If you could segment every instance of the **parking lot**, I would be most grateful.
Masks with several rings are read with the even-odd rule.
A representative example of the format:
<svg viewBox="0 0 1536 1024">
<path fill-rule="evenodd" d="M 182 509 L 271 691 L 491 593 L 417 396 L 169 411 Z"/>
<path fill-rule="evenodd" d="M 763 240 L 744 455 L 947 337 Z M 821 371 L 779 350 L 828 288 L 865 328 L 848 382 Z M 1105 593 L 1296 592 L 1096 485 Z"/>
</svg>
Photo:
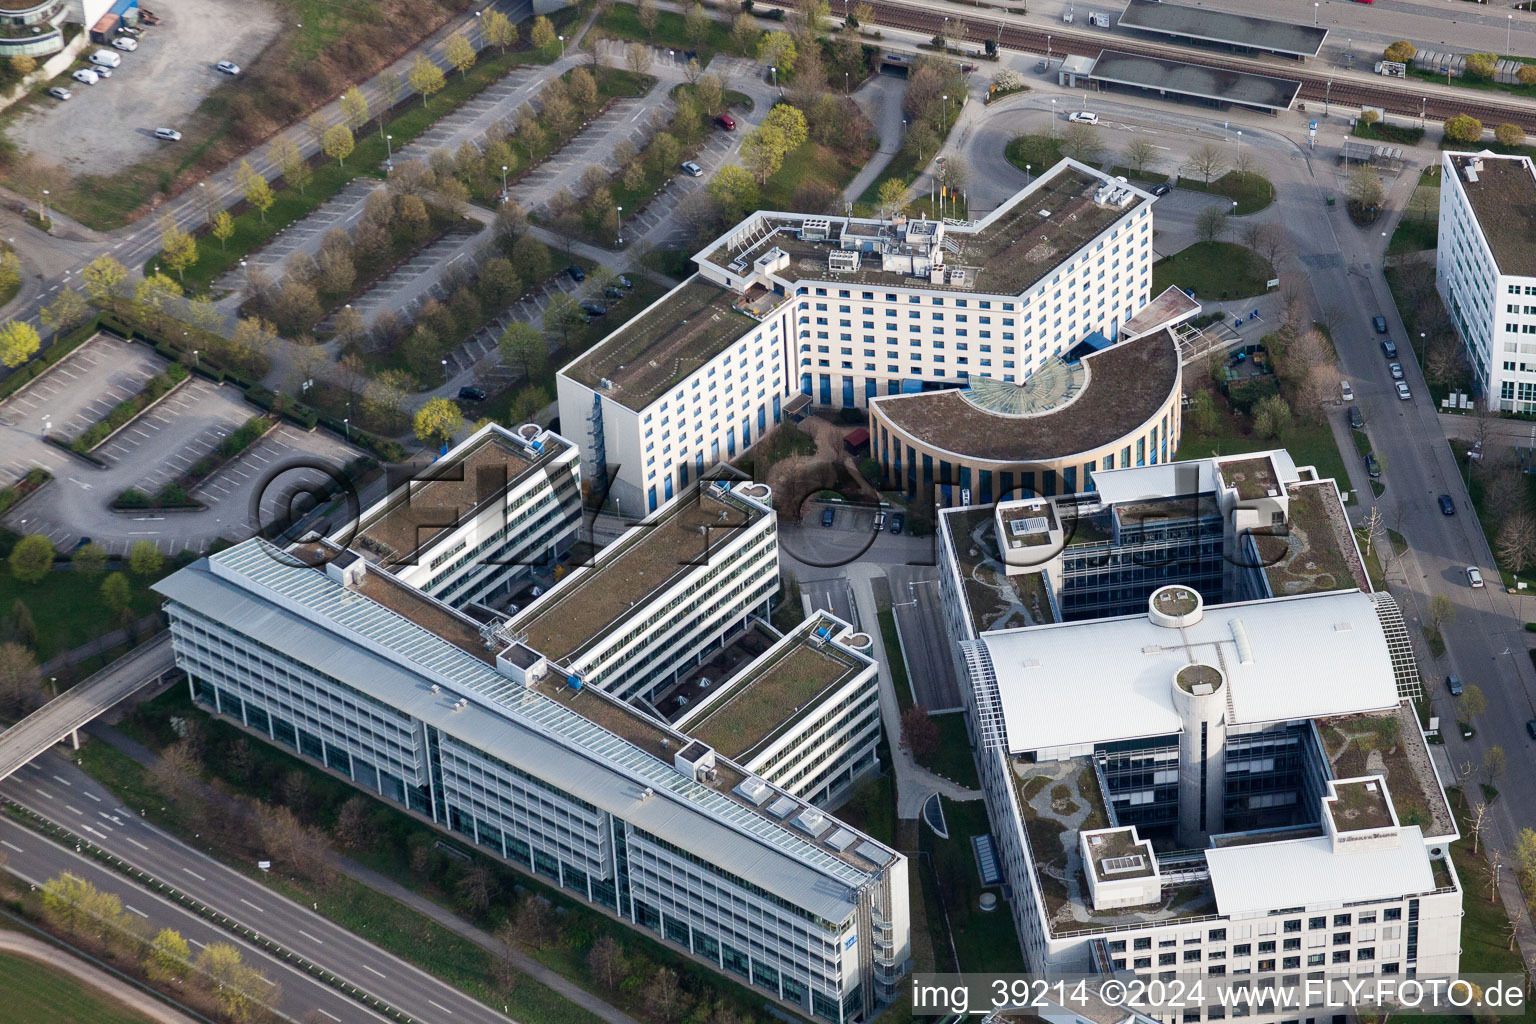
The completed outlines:
<svg viewBox="0 0 1536 1024">
<path fill-rule="evenodd" d="M 136 540 L 151 539 L 166 553 L 201 549 L 218 536 L 243 537 L 279 517 L 294 495 L 326 480 L 325 471 L 307 467 L 315 463 L 339 471 L 360 452 L 325 432 L 307 433 L 285 423 L 193 489 L 192 496 L 208 508 L 183 512 L 112 512 L 112 499 L 130 487 L 151 494 L 215 450 L 225 437 L 259 412 L 233 385 L 219 386 L 196 376 L 93 452 L 108 463 L 102 469 L 42 441 L 41 417 L 53 415 L 55 433 L 77 433 L 138 389 L 132 384 L 162 370 L 165 364 L 150 349 L 100 335 L 62 361 L 34 384 L 0 406 L 0 438 L 4 452 L 3 481 L 9 483 L 33 466 L 44 466 L 55 480 L 7 517 L 7 526 L 20 532 L 45 534 L 64 551 L 86 536 L 111 552 L 125 552 Z M 251 511 L 260 494 L 261 516 Z"/>
<path fill-rule="evenodd" d="M 144 29 L 137 52 L 121 54 L 122 62 L 111 77 L 93 86 L 71 81 L 66 73 L 54 83 L 70 88 L 74 98 L 66 102 L 43 97 L 17 119 L 8 133 L 19 148 L 74 173 L 110 174 L 141 160 L 171 143 L 158 142 L 151 133 L 161 125 L 186 130 L 192 115 L 209 91 L 226 78 L 213 67 L 222 58 L 244 65 L 256 57 L 279 30 L 277 5 L 221 0 L 156 0 L 153 6 L 162 23 Z M 89 46 L 85 57 L 99 47 Z"/>
<path fill-rule="evenodd" d="M 373 178 L 361 178 L 351 182 L 335 195 L 302 219 L 279 231 L 272 240 L 242 261 L 250 268 L 260 269 L 274 282 L 285 274 L 284 264 L 295 252 L 303 252 L 312 256 L 319 252 L 325 234 L 335 227 L 351 232 L 362 215 L 367 196 L 382 186 Z M 247 268 L 237 267 L 219 280 L 219 287 L 232 290 L 244 287 Z"/>
</svg>

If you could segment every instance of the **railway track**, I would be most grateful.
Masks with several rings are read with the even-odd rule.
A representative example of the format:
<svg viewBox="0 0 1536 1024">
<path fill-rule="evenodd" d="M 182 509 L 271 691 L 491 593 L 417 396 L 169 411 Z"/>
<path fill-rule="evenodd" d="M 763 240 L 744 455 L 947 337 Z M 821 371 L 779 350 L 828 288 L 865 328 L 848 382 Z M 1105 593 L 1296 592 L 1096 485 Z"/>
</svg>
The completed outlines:
<svg viewBox="0 0 1536 1024">
<path fill-rule="evenodd" d="M 1044 55 L 1070 55 L 1096 57 L 1104 48 L 1229 71 L 1281 77 L 1302 82 L 1298 100 L 1310 103 L 1336 102 L 1351 106 L 1374 106 L 1394 114 L 1441 121 L 1458 114 L 1470 114 L 1489 126 L 1505 122 L 1519 125 L 1529 132 L 1536 133 L 1536 105 L 1502 104 L 1476 98 L 1447 97 L 1434 93 L 1416 93 L 1411 85 L 1372 85 L 1353 80 L 1337 81 L 1290 61 L 1269 62 L 1222 55 L 1191 48 L 1156 44 L 1121 36 L 1072 30 L 1047 32 L 979 14 L 945 14 L 894 0 L 870 0 L 877 24 L 932 36 L 948 23 L 965 22 L 971 44 L 994 38 L 1000 47 Z M 762 0 L 766 5 L 793 9 L 792 0 Z"/>
</svg>

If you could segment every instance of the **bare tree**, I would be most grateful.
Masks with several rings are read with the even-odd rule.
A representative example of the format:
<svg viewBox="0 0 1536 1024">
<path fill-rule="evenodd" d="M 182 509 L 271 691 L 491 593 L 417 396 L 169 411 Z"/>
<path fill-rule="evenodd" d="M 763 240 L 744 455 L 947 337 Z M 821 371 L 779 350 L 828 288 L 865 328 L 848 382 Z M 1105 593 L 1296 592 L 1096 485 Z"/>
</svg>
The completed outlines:
<svg viewBox="0 0 1536 1024">
<path fill-rule="evenodd" d="M 1536 517 L 1522 507 L 1505 518 L 1497 534 L 1496 551 L 1501 567 L 1517 574 L 1529 565 L 1536 550 Z"/>
<path fill-rule="evenodd" d="M 1486 802 L 1482 802 L 1472 811 L 1469 828 L 1474 844 L 1472 852 L 1475 856 L 1478 852 L 1481 832 L 1484 826 L 1489 807 Z"/>
<path fill-rule="evenodd" d="M 1062 132 L 1061 150 L 1064 155 L 1084 163 L 1096 163 L 1103 153 L 1103 145 L 1096 130 L 1092 126 L 1082 123 L 1071 123 Z"/>
<path fill-rule="evenodd" d="M 1138 178 L 1143 177 L 1147 166 L 1156 158 L 1156 147 L 1149 139 L 1137 138 L 1129 143 L 1125 152 L 1125 158 L 1129 167 L 1134 171 Z"/>
<path fill-rule="evenodd" d="M 537 950 L 549 942 L 554 932 L 554 917 L 553 912 L 547 901 L 531 893 L 525 893 L 520 900 L 513 920 L 519 940 Z"/>
<path fill-rule="evenodd" d="M 1210 243 L 1219 239 L 1226 225 L 1226 213 L 1224 208 L 1217 206 L 1208 206 L 1197 215 L 1195 226 L 1196 236 L 1203 242 Z"/>
<path fill-rule="evenodd" d="M 1225 155 L 1220 147 L 1209 143 L 1200 147 L 1190 154 L 1187 165 L 1194 174 L 1200 175 L 1205 185 L 1209 186 L 1212 179 L 1218 176 L 1225 167 Z"/>
<path fill-rule="evenodd" d="M 494 934 L 499 944 L 493 955 L 493 975 L 497 988 L 505 998 L 511 995 L 521 981 L 517 948 L 517 943 L 519 938 L 517 926 L 510 921 L 503 924 Z"/>
<path fill-rule="evenodd" d="M 1363 532 L 1365 543 L 1365 554 L 1368 558 L 1371 555 L 1375 540 L 1382 530 L 1384 523 L 1384 515 L 1378 505 L 1372 505 L 1367 514 L 1359 520 L 1359 529 Z"/>
</svg>

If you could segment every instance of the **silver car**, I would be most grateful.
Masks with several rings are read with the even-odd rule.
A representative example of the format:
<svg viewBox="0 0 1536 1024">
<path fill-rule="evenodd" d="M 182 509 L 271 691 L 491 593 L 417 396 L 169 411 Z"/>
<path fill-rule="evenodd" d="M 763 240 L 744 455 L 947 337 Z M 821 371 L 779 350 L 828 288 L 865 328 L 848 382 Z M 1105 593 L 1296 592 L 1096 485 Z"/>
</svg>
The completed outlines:
<svg viewBox="0 0 1536 1024">
<path fill-rule="evenodd" d="M 1393 379 L 1398 381 L 1403 380 L 1404 376 L 1402 366 L 1400 362 L 1393 362 L 1389 364 L 1389 370 Z"/>
</svg>

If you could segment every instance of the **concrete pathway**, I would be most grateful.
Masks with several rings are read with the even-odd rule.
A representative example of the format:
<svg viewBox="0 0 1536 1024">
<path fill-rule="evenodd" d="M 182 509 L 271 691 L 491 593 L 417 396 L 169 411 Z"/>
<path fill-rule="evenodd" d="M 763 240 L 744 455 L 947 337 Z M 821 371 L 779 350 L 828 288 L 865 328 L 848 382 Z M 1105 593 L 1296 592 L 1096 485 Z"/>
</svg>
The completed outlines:
<svg viewBox="0 0 1536 1024">
<path fill-rule="evenodd" d="M 891 75 L 874 74 L 854 94 L 854 98 L 874 126 L 879 142 L 878 150 L 844 190 L 844 200 L 850 202 L 856 201 L 884 172 L 904 142 L 904 121 L 902 105 L 906 90 L 905 80 Z"/>
</svg>

